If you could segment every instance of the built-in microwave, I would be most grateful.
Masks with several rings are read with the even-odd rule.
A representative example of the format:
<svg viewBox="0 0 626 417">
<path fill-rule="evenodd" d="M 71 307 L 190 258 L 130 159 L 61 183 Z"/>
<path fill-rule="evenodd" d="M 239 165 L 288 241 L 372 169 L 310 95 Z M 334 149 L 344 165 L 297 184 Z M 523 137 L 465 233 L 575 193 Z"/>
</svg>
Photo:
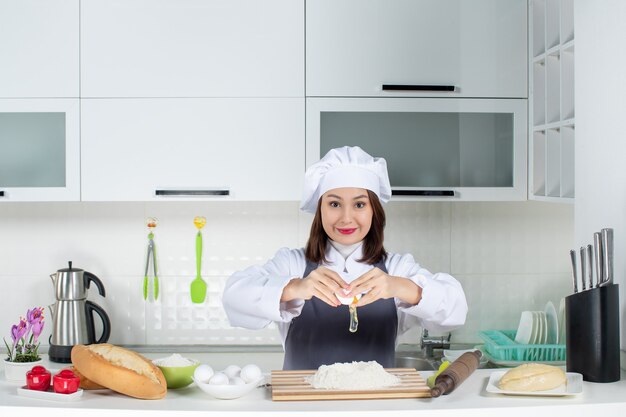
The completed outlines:
<svg viewBox="0 0 626 417">
<path fill-rule="evenodd" d="M 394 200 L 427 199 L 432 200 L 493 201 L 527 200 L 527 99 L 385 98 L 320 98 L 311 97 L 306 99 L 306 163 L 309 167 L 330 149 L 346 145 L 359 146 L 372 155 L 386 158 Z"/>
</svg>

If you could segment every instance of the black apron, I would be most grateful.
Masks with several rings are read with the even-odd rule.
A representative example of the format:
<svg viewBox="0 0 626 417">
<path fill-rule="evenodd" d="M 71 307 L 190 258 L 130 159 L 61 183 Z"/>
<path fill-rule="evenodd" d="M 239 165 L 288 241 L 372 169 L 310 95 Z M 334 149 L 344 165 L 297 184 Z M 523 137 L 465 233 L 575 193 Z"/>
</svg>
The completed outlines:
<svg viewBox="0 0 626 417">
<path fill-rule="evenodd" d="M 396 305 L 394 299 L 381 299 L 357 309 L 359 324 L 356 333 L 349 332 L 349 306 L 341 305 L 335 308 L 330 306 L 315 296 L 305 302 L 300 315 L 292 320 L 285 341 L 285 354 L 283 370 L 317 369 L 320 365 L 357 361 L 376 361 L 386 368 L 394 367 L 395 349 L 398 321 Z M 306 277 L 319 266 L 308 261 L 302 277 Z M 384 261 L 373 265 L 387 273 Z"/>
</svg>

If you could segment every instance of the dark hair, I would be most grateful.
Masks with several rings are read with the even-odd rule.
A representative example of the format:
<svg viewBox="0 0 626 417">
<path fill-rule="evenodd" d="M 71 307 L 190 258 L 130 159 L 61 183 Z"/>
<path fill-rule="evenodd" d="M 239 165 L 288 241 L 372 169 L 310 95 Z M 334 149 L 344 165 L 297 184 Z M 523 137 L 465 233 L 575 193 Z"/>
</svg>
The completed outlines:
<svg viewBox="0 0 626 417">
<path fill-rule="evenodd" d="M 384 240 L 384 229 L 386 222 L 386 218 L 384 210 L 377 196 L 374 192 L 367 190 L 367 194 L 373 211 L 371 227 L 364 239 L 363 248 L 363 258 L 358 261 L 363 262 L 371 265 L 386 260 L 387 253 L 383 246 Z M 307 260 L 317 264 L 328 261 L 325 257 L 325 253 L 328 237 L 323 227 L 321 213 L 321 207 L 322 199 L 320 197 L 313 222 L 311 226 L 309 239 L 305 248 L 305 256 Z"/>
</svg>

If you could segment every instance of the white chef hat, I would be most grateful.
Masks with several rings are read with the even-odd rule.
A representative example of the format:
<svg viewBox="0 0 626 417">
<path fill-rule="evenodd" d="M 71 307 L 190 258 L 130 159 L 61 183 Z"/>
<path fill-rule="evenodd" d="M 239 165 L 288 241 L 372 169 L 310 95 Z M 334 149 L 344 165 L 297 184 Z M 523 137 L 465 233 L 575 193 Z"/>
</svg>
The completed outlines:
<svg viewBox="0 0 626 417">
<path fill-rule="evenodd" d="M 332 189 L 350 187 L 367 189 L 375 193 L 383 204 L 391 198 L 391 190 L 385 158 L 374 158 L 358 147 L 345 146 L 340 148 L 332 149 L 319 161 L 308 168 L 305 174 L 303 195 L 300 208 L 306 212 L 315 213 L 319 199 L 325 192 Z"/>
</svg>

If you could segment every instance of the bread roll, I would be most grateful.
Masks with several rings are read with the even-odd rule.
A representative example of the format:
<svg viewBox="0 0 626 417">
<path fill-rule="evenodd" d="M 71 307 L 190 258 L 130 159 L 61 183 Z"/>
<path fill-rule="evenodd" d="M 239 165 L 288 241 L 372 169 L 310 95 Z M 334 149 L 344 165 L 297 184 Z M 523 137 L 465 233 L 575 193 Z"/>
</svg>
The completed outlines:
<svg viewBox="0 0 626 417">
<path fill-rule="evenodd" d="M 150 361 L 137 353 L 111 344 L 94 344 L 92 345 L 77 345 L 73 347 L 71 354 L 72 364 L 79 372 L 90 380 L 100 385 L 129 396 L 141 399 L 161 399 L 167 394 L 166 381 L 161 370 Z"/>
<path fill-rule="evenodd" d="M 80 388 L 86 390 L 108 389 L 107 388 L 96 383 L 92 381 L 79 372 L 74 366 L 67 368 L 67 369 L 71 370 L 74 374 L 80 378 Z"/>
<path fill-rule="evenodd" d="M 543 364 L 532 363 L 528 364 L 524 364 L 510 370 L 503 375 L 499 383 L 499 388 L 504 390 L 515 391 L 541 391 L 553 389 L 561 385 L 566 383 L 566 375 L 564 371 L 557 367 Z"/>
</svg>

